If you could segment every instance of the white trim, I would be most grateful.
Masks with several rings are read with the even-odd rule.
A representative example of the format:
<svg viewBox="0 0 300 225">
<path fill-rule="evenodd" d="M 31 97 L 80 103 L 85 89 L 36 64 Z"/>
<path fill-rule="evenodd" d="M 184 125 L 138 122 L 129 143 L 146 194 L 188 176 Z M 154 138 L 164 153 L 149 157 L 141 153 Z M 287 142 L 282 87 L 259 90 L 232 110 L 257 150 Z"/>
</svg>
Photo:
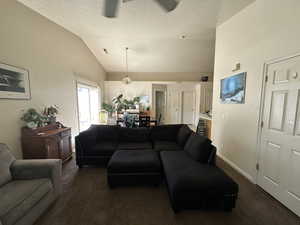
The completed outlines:
<svg viewBox="0 0 300 225">
<path fill-rule="evenodd" d="M 82 85 L 91 86 L 89 87 L 99 88 L 100 90 L 100 86 L 95 82 L 87 80 L 82 78 L 76 77 L 76 82 Z"/>
<path fill-rule="evenodd" d="M 226 157 L 223 155 L 219 153 L 217 155 L 223 160 L 227 163 L 234 169 L 243 176 L 251 182 L 251 183 L 256 184 L 256 182 L 254 178 L 249 174 L 243 170 L 230 160 Z"/>
</svg>

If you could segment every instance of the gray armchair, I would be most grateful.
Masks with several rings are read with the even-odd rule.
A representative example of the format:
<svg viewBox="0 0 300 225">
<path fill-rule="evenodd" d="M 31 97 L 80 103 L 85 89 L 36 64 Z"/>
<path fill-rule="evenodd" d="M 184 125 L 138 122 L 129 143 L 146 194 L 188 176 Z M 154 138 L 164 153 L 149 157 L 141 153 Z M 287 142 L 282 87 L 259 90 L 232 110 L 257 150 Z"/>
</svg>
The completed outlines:
<svg viewBox="0 0 300 225">
<path fill-rule="evenodd" d="M 7 146 L 0 143 L 0 225 L 28 225 L 33 224 L 36 220 L 57 198 L 61 192 L 61 160 L 52 159 L 46 160 L 16 160 L 11 154 Z"/>
</svg>

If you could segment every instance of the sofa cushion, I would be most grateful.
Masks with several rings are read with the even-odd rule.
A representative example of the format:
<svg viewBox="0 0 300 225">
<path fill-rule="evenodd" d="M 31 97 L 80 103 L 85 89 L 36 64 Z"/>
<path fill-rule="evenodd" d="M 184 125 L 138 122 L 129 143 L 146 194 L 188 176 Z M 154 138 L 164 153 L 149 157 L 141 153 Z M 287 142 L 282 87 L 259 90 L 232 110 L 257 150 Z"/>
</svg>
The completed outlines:
<svg viewBox="0 0 300 225">
<path fill-rule="evenodd" d="M 106 125 L 93 125 L 88 129 L 90 130 L 94 132 L 95 132 L 96 136 L 97 142 L 117 142 L 118 140 L 118 126 Z"/>
<path fill-rule="evenodd" d="M 112 157 L 108 165 L 107 172 L 110 173 L 136 173 L 141 172 L 139 173 L 146 172 L 160 172 L 161 170 L 161 166 L 159 157 L 158 153 L 152 150 L 134 151 L 126 150 L 128 151 L 125 150 L 121 151 L 116 151 L 114 155 Z"/>
<path fill-rule="evenodd" d="M 150 142 L 120 142 L 118 145 L 118 150 L 148 150 L 152 149 L 152 143 Z"/>
<path fill-rule="evenodd" d="M 49 192 L 53 189 L 53 187 L 50 179 L 35 179 L 31 180 L 15 180 L 8 183 L 0 188 L 0 216 L 3 224 L 10 225 L 14 224 L 30 210 L 34 206 Z"/>
<path fill-rule="evenodd" d="M 186 143 L 184 147 L 184 149 L 193 159 L 202 163 L 207 163 L 209 159 L 209 157 L 211 153 L 211 141 L 207 138 L 203 136 L 197 134 L 193 132 L 190 136 Z"/>
<path fill-rule="evenodd" d="M 146 128 L 125 128 L 121 127 L 120 129 L 119 127 L 119 141 L 122 142 L 149 142 L 150 140 L 150 129 Z"/>
<path fill-rule="evenodd" d="M 192 132 L 192 130 L 186 125 L 182 125 L 178 132 L 177 138 L 177 142 L 180 146 L 184 147 L 184 146 L 186 143 L 189 137 Z"/>
<path fill-rule="evenodd" d="M 169 150 L 174 151 L 179 150 L 183 150 L 183 148 L 175 142 L 165 141 L 155 141 L 154 144 L 154 149 L 157 151 L 167 151 Z"/>
<path fill-rule="evenodd" d="M 117 148 L 117 142 L 111 142 L 105 141 L 107 142 L 101 142 L 96 144 L 85 151 L 87 156 L 110 156 L 114 153 Z"/>
<path fill-rule="evenodd" d="M 171 195 L 174 200 L 181 201 L 196 201 L 201 199 L 210 198 L 214 198 L 218 196 L 222 196 L 226 195 L 237 194 L 238 190 L 238 185 L 220 169 L 217 167 L 206 164 L 202 164 L 193 160 L 183 151 L 164 151 L 160 153 L 163 166 L 166 177 L 169 190 Z"/>
<path fill-rule="evenodd" d="M 91 126 L 89 129 L 82 132 L 77 136 L 75 137 L 76 143 L 77 144 L 79 144 L 82 148 L 86 150 L 87 149 L 91 148 L 93 146 L 97 143 L 97 136 L 95 130 L 91 129 Z"/>
<path fill-rule="evenodd" d="M 0 187 L 5 184 L 11 180 L 10 166 L 15 159 L 9 151 L 7 145 L 0 143 Z"/>
<path fill-rule="evenodd" d="M 168 141 L 175 142 L 177 141 L 177 137 L 179 130 L 180 129 L 182 125 L 181 124 L 175 125 L 175 124 L 173 125 L 164 125 L 156 126 L 151 129 L 151 137 L 152 141 Z"/>
</svg>

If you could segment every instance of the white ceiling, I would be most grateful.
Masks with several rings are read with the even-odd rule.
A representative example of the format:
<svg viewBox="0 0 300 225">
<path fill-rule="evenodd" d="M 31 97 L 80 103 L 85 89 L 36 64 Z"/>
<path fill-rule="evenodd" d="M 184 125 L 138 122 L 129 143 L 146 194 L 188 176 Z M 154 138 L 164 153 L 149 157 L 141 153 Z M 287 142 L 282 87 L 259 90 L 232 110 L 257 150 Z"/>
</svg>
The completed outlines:
<svg viewBox="0 0 300 225">
<path fill-rule="evenodd" d="M 130 72 L 212 72 L 214 61 L 215 29 L 217 24 L 222 23 L 255 0 L 181 0 L 178 6 L 174 11 L 167 13 L 161 9 L 155 1 L 151 0 L 136 0 L 120 4 L 118 17 L 113 19 L 106 18 L 102 16 L 102 11 L 105 0 L 17 0 L 20 2 L 81 37 L 108 72 L 124 71 L 125 67 L 125 48 L 129 46 L 129 68 Z M 108 49 L 108 54 L 103 53 L 103 48 Z M 185 39 L 179 38 L 183 35 L 187 35 Z"/>
</svg>

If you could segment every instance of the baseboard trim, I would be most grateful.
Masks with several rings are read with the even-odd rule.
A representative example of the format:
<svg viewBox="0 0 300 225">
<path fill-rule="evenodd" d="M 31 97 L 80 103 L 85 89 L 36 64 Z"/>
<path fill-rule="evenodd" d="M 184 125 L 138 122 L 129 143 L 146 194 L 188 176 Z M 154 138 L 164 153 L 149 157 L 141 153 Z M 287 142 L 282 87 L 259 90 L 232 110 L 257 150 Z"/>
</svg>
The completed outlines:
<svg viewBox="0 0 300 225">
<path fill-rule="evenodd" d="M 243 170 L 230 160 L 228 158 L 221 154 L 217 154 L 218 156 L 219 157 L 227 163 L 234 169 L 243 176 L 251 182 L 251 183 L 256 184 L 255 179 L 249 174 Z"/>
</svg>

